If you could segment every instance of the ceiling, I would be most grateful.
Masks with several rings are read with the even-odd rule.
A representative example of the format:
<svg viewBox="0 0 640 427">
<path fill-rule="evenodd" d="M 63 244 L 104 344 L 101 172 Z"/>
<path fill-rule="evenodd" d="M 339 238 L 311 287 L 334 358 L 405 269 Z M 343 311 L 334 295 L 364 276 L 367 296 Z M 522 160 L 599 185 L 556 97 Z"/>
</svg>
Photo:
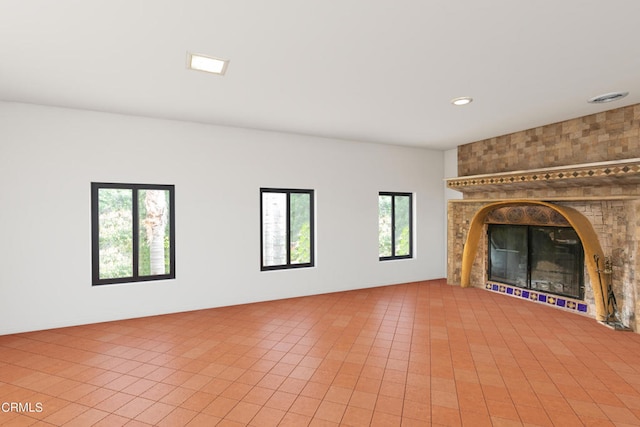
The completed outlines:
<svg viewBox="0 0 640 427">
<path fill-rule="evenodd" d="M 0 0 L 0 100 L 14 101 L 354 140 L 444 149 L 487 138 L 633 104 L 640 103 L 640 0 L 540 0 L 527 2 L 508 0 L 226 0 Z M 194 52 L 230 60 L 226 75 L 218 76 L 186 69 L 187 52 Z M 629 91 L 629 97 L 603 105 L 587 104 L 587 98 L 614 91 Z M 475 101 L 461 108 L 451 105 L 451 98 L 471 95 Z"/>
</svg>

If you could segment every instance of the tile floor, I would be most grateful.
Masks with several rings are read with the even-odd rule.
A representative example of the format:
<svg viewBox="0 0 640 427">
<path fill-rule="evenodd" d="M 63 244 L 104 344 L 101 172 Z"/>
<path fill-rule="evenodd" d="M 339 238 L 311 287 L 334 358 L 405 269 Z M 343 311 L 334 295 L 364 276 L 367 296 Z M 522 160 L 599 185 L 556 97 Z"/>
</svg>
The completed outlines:
<svg viewBox="0 0 640 427">
<path fill-rule="evenodd" d="M 588 318 L 479 289 L 460 289 L 439 280 L 392 286 L 13 335 L 0 336 L 0 425 L 129 426 L 346 426 L 535 426 L 640 426 L 640 334 L 613 331 Z"/>
</svg>

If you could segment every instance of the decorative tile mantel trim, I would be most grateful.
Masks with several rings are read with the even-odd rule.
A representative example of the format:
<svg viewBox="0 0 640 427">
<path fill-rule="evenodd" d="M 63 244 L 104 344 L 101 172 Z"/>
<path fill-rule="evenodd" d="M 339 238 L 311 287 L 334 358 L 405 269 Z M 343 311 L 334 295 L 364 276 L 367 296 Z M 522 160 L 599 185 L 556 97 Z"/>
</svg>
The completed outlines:
<svg viewBox="0 0 640 427">
<path fill-rule="evenodd" d="M 463 192 L 468 191 L 480 191 L 498 186 L 512 185 L 521 188 L 537 188 L 550 185 L 579 186 L 587 185 L 596 186 L 609 184 L 613 181 L 618 182 L 640 182 L 640 158 L 622 160 L 538 169 L 461 177 L 446 179 L 447 187 L 451 189 Z"/>
<path fill-rule="evenodd" d="M 490 281 L 485 284 L 485 289 L 493 292 L 500 293 L 514 297 L 520 298 L 572 312 L 589 316 L 594 317 L 593 313 L 591 313 L 589 307 L 584 301 L 542 292 L 534 290 L 525 289 L 515 286 Z"/>
</svg>

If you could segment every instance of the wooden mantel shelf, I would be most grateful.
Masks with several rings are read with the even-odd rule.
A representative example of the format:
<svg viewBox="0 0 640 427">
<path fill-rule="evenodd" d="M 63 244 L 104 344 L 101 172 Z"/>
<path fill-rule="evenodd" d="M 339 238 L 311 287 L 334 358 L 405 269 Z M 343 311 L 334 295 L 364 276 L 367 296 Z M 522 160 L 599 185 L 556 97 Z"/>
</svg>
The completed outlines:
<svg viewBox="0 0 640 427">
<path fill-rule="evenodd" d="M 640 158 L 627 159 L 594 163 L 570 165 L 521 171 L 517 171 L 459 177 L 445 179 L 447 188 L 465 193 L 472 192 L 498 190 L 516 190 L 540 188 L 563 187 L 595 186 L 640 184 Z"/>
</svg>

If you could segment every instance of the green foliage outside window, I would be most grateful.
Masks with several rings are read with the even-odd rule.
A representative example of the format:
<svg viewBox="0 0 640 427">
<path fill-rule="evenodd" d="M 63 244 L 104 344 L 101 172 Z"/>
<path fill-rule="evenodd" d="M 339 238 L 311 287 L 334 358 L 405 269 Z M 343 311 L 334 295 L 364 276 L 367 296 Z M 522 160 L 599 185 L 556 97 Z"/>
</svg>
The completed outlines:
<svg viewBox="0 0 640 427">
<path fill-rule="evenodd" d="M 411 257 L 412 250 L 411 227 L 412 216 L 411 211 L 411 194 L 405 193 L 381 193 L 378 200 L 379 212 L 378 225 L 379 223 L 379 257 L 382 259 L 390 259 L 398 257 Z"/>
<path fill-rule="evenodd" d="M 125 184 L 107 184 L 92 183 L 92 194 L 93 259 L 94 263 L 93 284 L 121 283 L 129 281 L 152 280 L 176 277 L 172 270 L 174 249 L 172 247 L 173 233 L 171 229 L 173 218 L 171 211 L 173 186 Z"/>
</svg>

